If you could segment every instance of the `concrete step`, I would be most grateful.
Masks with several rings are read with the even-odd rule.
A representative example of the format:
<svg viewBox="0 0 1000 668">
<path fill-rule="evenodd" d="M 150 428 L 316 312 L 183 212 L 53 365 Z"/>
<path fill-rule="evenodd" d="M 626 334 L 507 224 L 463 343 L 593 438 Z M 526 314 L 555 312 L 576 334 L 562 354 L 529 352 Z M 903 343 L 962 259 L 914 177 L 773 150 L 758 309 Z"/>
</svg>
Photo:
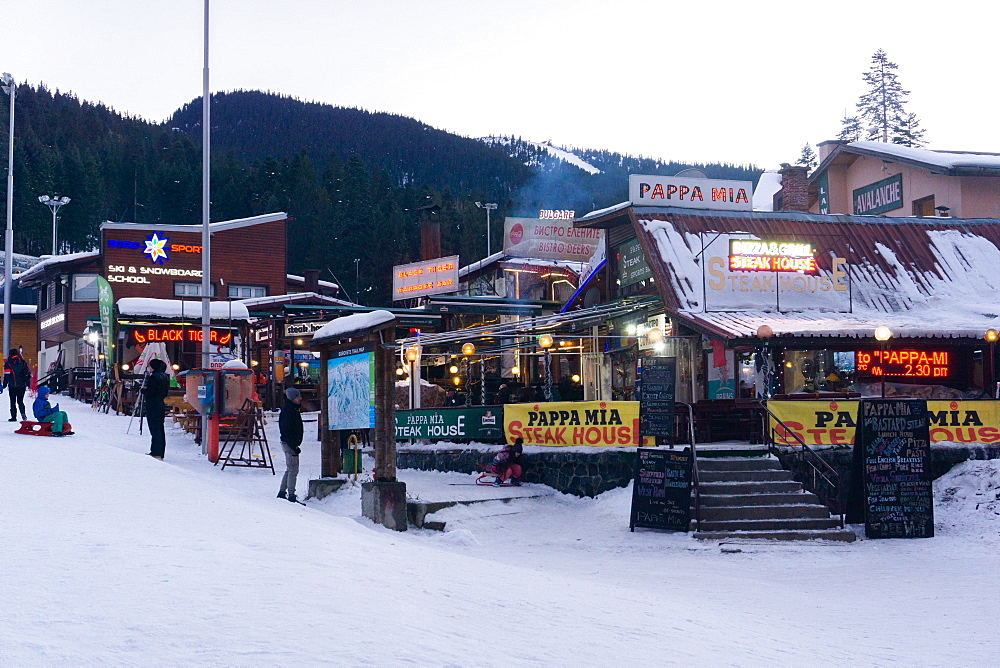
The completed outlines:
<svg viewBox="0 0 1000 668">
<path fill-rule="evenodd" d="M 701 517 L 704 522 L 785 519 L 825 519 L 830 517 L 830 512 L 825 506 L 805 504 L 797 505 L 781 505 L 767 506 L 763 505 L 743 506 L 701 506 Z"/>
<path fill-rule="evenodd" d="M 732 482 L 707 482 L 703 480 L 699 486 L 701 495 L 726 495 L 747 494 L 796 493 L 802 490 L 802 484 L 794 480 L 780 481 L 754 481 Z"/>
<path fill-rule="evenodd" d="M 692 534 L 694 538 L 702 540 L 717 540 L 721 541 L 741 539 L 763 539 L 785 541 L 818 540 L 824 540 L 846 542 L 852 542 L 857 538 L 853 532 L 845 529 L 828 529 L 826 530 L 782 530 L 760 531 L 699 531 Z"/>
<path fill-rule="evenodd" d="M 839 518 L 830 517 L 827 510 L 827 517 L 799 519 L 771 519 L 749 520 L 725 520 L 703 521 L 700 527 L 701 531 L 775 531 L 829 529 L 840 528 Z"/>
<path fill-rule="evenodd" d="M 699 496 L 702 507 L 723 506 L 742 506 L 763 505 L 767 506 L 805 504 L 813 504 L 822 505 L 820 499 L 814 494 L 807 492 L 789 493 L 725 494 L 711 494 L 701 493 Z"/>
<path fill-rule="evenodd" d="M 777 460 L 763 457 L 745 458 L 732 458 L 704 459 L 699 456 L 698 463 L 699 472 L 714 471 L 738 471 L 761 470 L 781 470 L 781 465 Z"/>
<path fill-rule="evenodd" d="M 793 473 L 779 468 L 778 469 L 754 470 L 703 471 L 699 468 L 699 479 L 701 483 L 728 482 L 748 482 L 789 481 L 793 480 Z"/>
</svg>

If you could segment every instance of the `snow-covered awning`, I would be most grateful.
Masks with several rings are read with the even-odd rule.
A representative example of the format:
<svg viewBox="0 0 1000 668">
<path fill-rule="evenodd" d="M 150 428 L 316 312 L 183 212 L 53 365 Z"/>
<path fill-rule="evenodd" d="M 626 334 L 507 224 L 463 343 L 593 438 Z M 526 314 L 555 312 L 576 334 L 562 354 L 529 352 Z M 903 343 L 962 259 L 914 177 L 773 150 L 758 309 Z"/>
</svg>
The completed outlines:
<svg viewBox="0 0 1000 668">
<path fill-rule="evenodd" d="M 313 334 L 311 344 L 315 345 L 338 339 L 347 338 L 351 336 L 395 320 L 396 316 L 390 312 L 383 309 L 369 312 L 353 314 L 335 319 L 327 323 Z"/>
<path fill-rule="evenodd" d="M 117 305 L 119 315 L 129 317 L 141 317 L 178 318 L 199 321 L 202 316 L 202 302 L 193 300 L 178 300 L 147 298 L 132 298 L 119 298 Z M 246 306 L 241 301 L 212 301 L 210 305 L 210 316 L 212 320 L 224 320 L 245 321 L 249 320 L 249 313 Z"/>
<path fill-rule="evenodd" d="M 30 268 L 23 272 L 17 277 L 23 284 L 25 280 L 42 274 L 47 267 L 70 263 L 98 257 L 101 252 L 97 250 L 44 257 Z"/>
</svg>

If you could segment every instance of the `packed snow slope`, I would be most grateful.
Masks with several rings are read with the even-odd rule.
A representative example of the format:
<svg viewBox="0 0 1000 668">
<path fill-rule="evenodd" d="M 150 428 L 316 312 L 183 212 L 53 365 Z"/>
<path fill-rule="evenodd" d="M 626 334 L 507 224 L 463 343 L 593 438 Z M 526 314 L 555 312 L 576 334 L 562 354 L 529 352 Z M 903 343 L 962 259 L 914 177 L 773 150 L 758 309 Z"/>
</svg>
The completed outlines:
<svg viewBox="0 0 1000 668">
<path fill-rule="evenodd" d="M 268 471 L 212 467 L 187 434 L 169 428 L 166 461 L 147 458 L 148 437 L 126 432 L 129 419 L 92 413 L 88 407 L 60 397 L 78 435 L 61 439 L 0 434 L 0 665 L 399 665 L 648 665 L 843 664 L 996 665 L 1000 660 L 1000 578 L 996 575 L 1000 505 L 1000 469 L 995 462 L 964 463 L 936 484 L 937 538 L 922 540 L 862 540 L 854 544 L 718 544 L 696 542 L 687 535 L 628 530 L 629 488 L 586 500 L 559 495 L 446 509 L 434 516 L 447 522 L 447 531 L 390 532 L 360 517 L 360 489 L 353 486 L 306 507 L 275 499 L 279 479 Z M 411 496 L 440 496 L 452 489 L 468 493 L 473 476 L 402 470 Z M 314 423 L 307 423 L 299 491 L 320 468 Z M 277 453 L 276 420 L 271 418 L 268 432 Z"/>
</svg>

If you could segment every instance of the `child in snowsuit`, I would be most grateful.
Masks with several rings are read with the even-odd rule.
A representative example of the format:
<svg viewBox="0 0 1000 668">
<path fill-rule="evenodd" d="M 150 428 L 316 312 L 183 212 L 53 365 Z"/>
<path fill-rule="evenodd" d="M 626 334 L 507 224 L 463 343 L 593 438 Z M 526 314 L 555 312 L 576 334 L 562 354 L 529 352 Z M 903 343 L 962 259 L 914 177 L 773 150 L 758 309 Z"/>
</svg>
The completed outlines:
<svg viewBox="0 0 1000 668">
<path fill-rule="evenodd" d="M 522 475 L 521 456 L 523 449 L 523 438 L 517 438 L 514 444 L 505 445 L 495 457 L 490 470 L 498 475 L 492 485 L 499 486 L 509 478 L 512 485 L 516 486 L 520 485 L 520 479 Z"/>
<path fill-rule="evenodd" d="M 68 417 L 66 413 L 60 410 L 57 403 L 53 408 L 49 403 L 48 398 L 50 391 L 48 387 L 43 385 L 37 388 L 37 397 L 33 403 L 33 413 L 36 421 L 46 423 L 50 422 L 53 423 L 52 432 L 53 436 L 62 436 L 71 435 L 75 432 L 69 431 L 64 431 L 64 423 L 68 422 Z"/>
</svg>

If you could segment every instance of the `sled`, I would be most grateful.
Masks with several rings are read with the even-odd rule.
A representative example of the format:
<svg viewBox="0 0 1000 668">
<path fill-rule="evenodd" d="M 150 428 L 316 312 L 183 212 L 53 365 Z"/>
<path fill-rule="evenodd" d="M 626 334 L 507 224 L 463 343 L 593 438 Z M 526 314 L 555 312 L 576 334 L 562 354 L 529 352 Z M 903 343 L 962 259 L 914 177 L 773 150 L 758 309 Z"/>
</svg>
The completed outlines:
<svg viewBox="0 0 1000 668">
<path fill-rule="evenodd" d="M 493 482 L 497 477 L 497 473 L 486 472 L 482 472 L 476 480 L 476 485 L 485 486 L 494 486 Z M 518 486 L 520 485 L 515 485 L 510 482 L 511 478 L 499 484 L 499 487 L 507 487 Z"/>
<path fill-rule="evenodd" d="M 53 436 L 52 429 L 54 423 L 48 422 L 20 421 L 20 428 L 13 433 L 28 435 L 45 436 Z M 63 433 L 72 431 L 72 425 L 66 421 L 63 426 Z"/>
</svg>

